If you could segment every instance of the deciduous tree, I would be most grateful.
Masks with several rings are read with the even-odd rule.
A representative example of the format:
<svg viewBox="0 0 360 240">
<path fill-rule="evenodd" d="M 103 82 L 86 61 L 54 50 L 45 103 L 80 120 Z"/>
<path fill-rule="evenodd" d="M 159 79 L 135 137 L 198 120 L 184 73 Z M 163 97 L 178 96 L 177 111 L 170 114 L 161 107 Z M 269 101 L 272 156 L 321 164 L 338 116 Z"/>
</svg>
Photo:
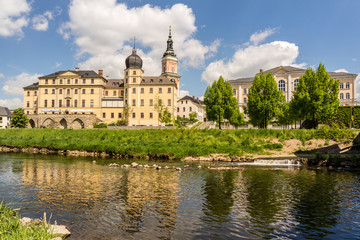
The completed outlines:
<svg viewBox="0 0 360 240">
<path fill-rule="evenodd" d="M 24 112 L 25 111 L 21 108 L 17 108 L 19 109 L 15 109 L 12 115 L 11 119 L 10 126 L 14 128 L 25 128 L 27 123 L 28 123 L 28 119 Z"/>
</svg>

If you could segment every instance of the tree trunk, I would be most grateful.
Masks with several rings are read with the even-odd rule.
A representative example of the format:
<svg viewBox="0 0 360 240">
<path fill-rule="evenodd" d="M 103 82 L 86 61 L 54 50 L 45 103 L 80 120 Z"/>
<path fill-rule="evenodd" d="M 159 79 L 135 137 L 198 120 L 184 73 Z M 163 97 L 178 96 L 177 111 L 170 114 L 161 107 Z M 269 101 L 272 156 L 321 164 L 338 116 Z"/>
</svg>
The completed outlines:
<svg viewBox="0 0 360 240">
<path fill-rule="evenodd" d="M 221 115 L 219 113 L 219 129 L 221 129 Z"/>
</svg>

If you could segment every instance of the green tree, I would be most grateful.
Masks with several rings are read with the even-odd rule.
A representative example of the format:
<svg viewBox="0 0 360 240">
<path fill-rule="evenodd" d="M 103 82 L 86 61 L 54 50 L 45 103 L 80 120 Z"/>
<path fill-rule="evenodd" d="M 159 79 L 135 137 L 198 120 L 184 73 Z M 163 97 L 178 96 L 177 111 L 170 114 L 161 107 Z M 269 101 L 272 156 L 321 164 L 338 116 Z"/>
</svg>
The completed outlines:
<svg viewBox="0 0 360 240">
<path fill-rule="evenodd" d="M 245 119 L 244 121 L 244 116 L 240 111 L 238 107 L 234 112 L 233 114 L 229 120 L 232 125 L 236 127 L 241 126 L 246 124 Z"/>
<path fill-rule="evenodd" d="M 172 122 L 172 116 L 167 107 L 165 107 L 161 99 L 157 96 L 155 99 L 154 108 L 158 113 L 158 121 L 162 123 L 168 124 Z"/>
<path fill-rule="evenodd" d="M 230 120 L 233 114 L 238 108 L 236 99 L 233 95 L 232 87 L 229 82 L 225 81 L 221 75 L 218 81 L 213 82 L 212 86 L 208 86 L 205 94 L 204 101 L 207 118 L 212 121 L 218 121 L 219 129 L 221 129 L 221 122 L 225 119 Z"/>
<path fill-rule="evenodd" d="M 189 119 L 190 123 L 194 123 L 198 121 L 197 117 L 197 113 L 196 112 L 192 112 L 190 113 L 189 114 Z"/>
<path fill-rule="evenodd" d="M 24 109 L 20 108 L 16 109 L 15 109 L 12 115 L 11 119 L 10 126 L 14 128 L 25 128 L 29 120 L 28 119 L 24 112 Z"/>
<path fill-rule="evenodd" d="M 262 128 L 267 128 L 267 126 L 273 118 L 277 117 L 280 113 L 280 108 L 285 100 L 283 92 L 279 90 L 276 82 L 270 71 L 268 74 L 262 73 L 259 75 L 255 75 L 253 83 L 249 91 L 248 98 L 248 102 L 246 107 L 245 112 L 249 115 L 250 121 L 253 125 Z"/>
<path fill-rule="evenodd" d="M 323 64 L 320 63 L 316 71 L 316 73 L 312 68 L 308 68 L 303 76 L 299 80 L 299 84 L 290 104 L 291 110 L 297 118 L 308 120 L 306 121 L 311 123 L 304 127 L 311 128 L 316 128 L 320 122 L 324 123 L 330 120 L 335 116 L 339 103 L 338 95 L 339 91 L 339 81 L 330 77 Z"/>
</svg>

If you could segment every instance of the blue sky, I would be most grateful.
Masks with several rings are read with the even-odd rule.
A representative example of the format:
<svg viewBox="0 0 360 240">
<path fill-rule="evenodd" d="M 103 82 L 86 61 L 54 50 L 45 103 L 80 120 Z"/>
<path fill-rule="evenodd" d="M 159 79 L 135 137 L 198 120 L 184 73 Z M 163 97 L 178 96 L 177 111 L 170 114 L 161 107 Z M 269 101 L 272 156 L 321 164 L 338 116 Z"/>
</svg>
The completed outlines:
<svg viewBox="0 0 360 240">
<path fill-rule="evenodd" d="M 179 58 L 179 70 L 182 94 L 203 96 L 207 86 L 221 75 L 228 79 L 253 76 L 260 68 L 267 69 L 281 65 L 292 65 L 300 67 L 316 67 L 321 61 L 329 71 L 344 71 L 360 74 L 360 19 L 358 14 L 360 7 L 360 1 L 354 0 L 295 1 L 291 0 L 270 1 L 266 0 L 202 1 L 143 1 L 139 0 L 127 1 L 105 0 L 0 0 L 0 105 L 13 108 L 22 106 L 22 87 L 37 81 L 37 77 L 61 70 L 80 68 L 86 70 L 104 69 L 104 75 L 110 78 L 122 78 L 125 58 L 131 53 L 132 37 L 136 35 L 138 52 L 144 62 L 143 68 L 147 76 L 155 76 L 160 74 L 160 63 L 162 54 L 165 50 L 169 24 L 172 29 L 175 50 Z"/>
</svg>

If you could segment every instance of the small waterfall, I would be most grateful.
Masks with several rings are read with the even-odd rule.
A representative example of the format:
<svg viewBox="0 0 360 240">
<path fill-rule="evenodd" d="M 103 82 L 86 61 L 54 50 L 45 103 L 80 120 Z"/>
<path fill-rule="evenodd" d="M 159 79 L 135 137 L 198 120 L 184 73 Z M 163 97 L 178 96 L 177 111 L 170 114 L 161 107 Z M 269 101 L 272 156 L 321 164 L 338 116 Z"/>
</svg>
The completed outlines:
<svg viewBox="0 0 360 240">
<path fill-rule="evenodd" d="M 301 166 L 302 164 L 300 159 L 257 159 L 253 161 L 255 162 L 242 164 L 243 165 L 264 165 L 281 166 Z"/>
</svg>

